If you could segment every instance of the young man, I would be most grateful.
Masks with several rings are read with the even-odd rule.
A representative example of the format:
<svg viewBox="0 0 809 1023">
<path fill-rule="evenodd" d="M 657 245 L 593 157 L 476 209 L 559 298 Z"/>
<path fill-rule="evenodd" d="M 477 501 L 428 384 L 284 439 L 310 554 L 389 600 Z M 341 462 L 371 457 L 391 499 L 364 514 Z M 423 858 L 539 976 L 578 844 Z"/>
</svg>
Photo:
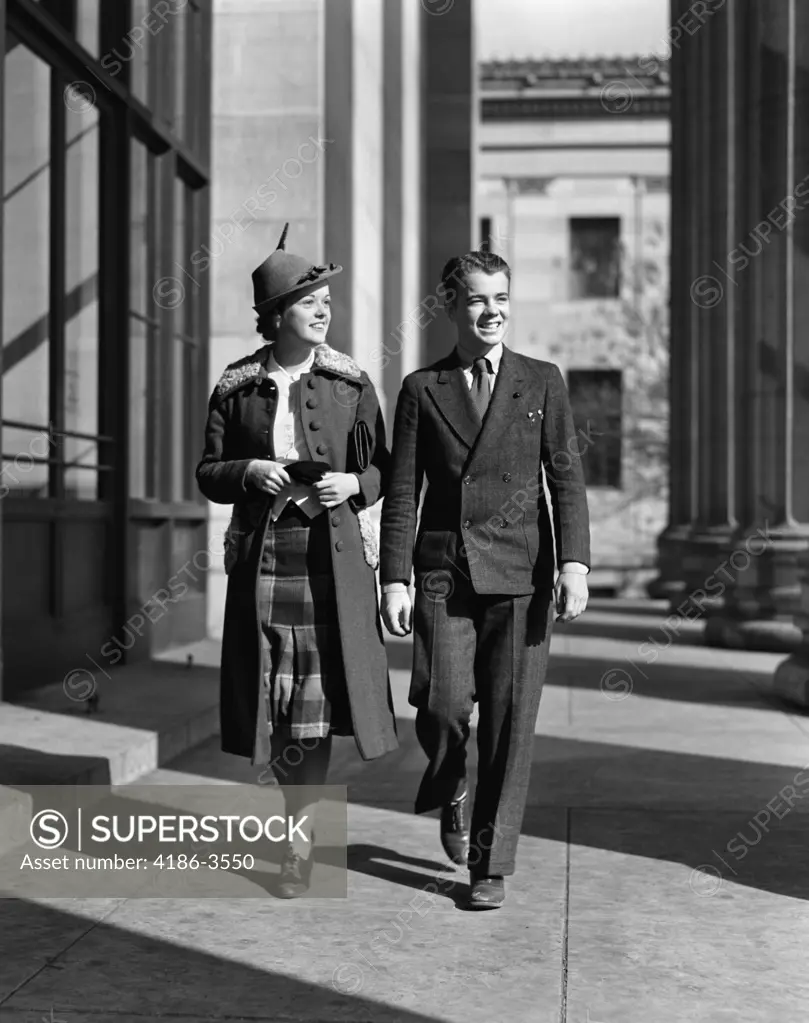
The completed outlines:
<svg viewBox="0 0 809 1023">
<path fill-rule="evenodd" d="M 512 874 L 528 789 L 535 725 L 547 663 L 554 604 L 562 622 L 581 615 L 588 598 L 589 521 L 579 448 L 564 382 L 556 365 L 517 354 L 503 344 L 509 317 L 510 267 L 501 257 L 485 251 L 451 259 L 443 270 L 441 294 L 458 339 L 451 355 L 405 378 L 396 410 L 388 490 L 382 508 L 380 574 L 383 592 L 383 619 L 390 633 L 403 637 L 414 627 L 414 656 L 410 703 L 417 708 L 416 731 L 429 762 L 416 799 L 417 814 L 441 807 L 441 840 L 454 863 L 469 866 L 471 879 L 470 909 L 498 908 L 505 898 L 504 877 Z M 465 760 L 473 702 L 479 703 L 477 788 L 470 820 Z M 553 529 L 543 487 L 543 473 L 552 499 Z M 415 568 L 415 611 L 407 591 Z M 418 505 L 425 477 L 427 486 L 417 531 Z M 554 596 L 554 568 L 560 569 Z"/>
</svg>

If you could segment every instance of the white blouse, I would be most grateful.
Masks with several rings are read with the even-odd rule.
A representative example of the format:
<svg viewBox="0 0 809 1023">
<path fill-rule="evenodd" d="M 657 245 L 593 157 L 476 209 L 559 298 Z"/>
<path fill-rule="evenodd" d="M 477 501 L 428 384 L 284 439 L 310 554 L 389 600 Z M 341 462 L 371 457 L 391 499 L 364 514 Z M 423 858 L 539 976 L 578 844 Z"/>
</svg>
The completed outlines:
<svg viewBox="0 0 809 1023">
<path fill-rule="evenodd" d="M 277 405 L 273 429 L 273 442 L 276 461 L 284 465 L 300 460 L 308 460 L 309 456 L 305 440 L 300 411 L 300 377 L 311 370 L 314 359 L 314 351 L 307 363 L 291 372 L 281 367 L 271 352 L 267 370 L 270 378 L 275 382 L 277 390 Z M 277 520 L 287 503 L 292 500 L 311 519 L 325 510 L 314 489 L 303 484 L 293 482 L 281 490 L 274 500 L 271 516 L 273 521 Z"/>
</svg>

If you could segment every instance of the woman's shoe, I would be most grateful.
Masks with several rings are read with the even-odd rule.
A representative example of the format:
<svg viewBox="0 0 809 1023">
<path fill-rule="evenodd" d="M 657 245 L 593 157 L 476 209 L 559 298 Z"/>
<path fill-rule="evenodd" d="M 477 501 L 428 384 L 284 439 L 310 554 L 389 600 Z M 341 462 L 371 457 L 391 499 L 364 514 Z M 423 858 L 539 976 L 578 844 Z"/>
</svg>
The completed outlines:
<svg viewBox="0 0 809 1023">
<path fill-rule="evenodd" d="M 291 843 L 285 851 L 282 861 L 278 890 L 279 897 L 289 899 L 301 896 L 309 889 L 311 879 L 312 861 L 312 855 L 311 850 L 308 858 L 304 858 L 294 852 Z"/>
</svg>

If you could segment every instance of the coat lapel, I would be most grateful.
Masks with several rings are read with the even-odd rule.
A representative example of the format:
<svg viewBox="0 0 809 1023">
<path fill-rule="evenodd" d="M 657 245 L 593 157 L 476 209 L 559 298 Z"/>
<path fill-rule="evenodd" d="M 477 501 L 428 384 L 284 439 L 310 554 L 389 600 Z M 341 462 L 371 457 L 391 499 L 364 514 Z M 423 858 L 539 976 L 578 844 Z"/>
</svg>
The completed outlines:
<svg viewBox="0 0 809 1023">
<path fill-rule="evenodd" d="M 525 379 L 524 372 L 516 354 L 504 346 L 501 360 L 490 402 L 480 432 L 476 448 L 476 454 L 495 445 L 499 436 L 513 419 L 522 392 Z"/>
<path fill-rule="evenodd" d="M 439 371 L 435 383 L 427 385 L 427 389 L 436 405 L 437 409 L 459 439 L 470 449 L 474 446 L 480 431 L 481 425 L 469 393 L 469 389 L 463 374 L 463 370 L 455 353 Z"/>
</svg>

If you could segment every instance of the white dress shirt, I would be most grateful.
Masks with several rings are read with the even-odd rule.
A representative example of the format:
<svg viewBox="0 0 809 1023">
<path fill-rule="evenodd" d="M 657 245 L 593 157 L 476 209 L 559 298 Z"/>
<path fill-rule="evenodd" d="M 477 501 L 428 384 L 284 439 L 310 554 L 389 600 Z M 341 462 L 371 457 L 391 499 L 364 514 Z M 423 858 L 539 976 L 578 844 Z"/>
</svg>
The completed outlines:
<svg viewBox="0 0 809 1023">
<path fill-rule="evenodd" d="M 485 353 L 490 369 L 489 375 L 490 387 L 490 393 L 492 393 L 503 355 L 503 342 L 498 342 Z M 477 358 L 460 347 L 456 346 L 456 350 L 463 367 L 463 373 L 470 391 L 473 385 L 474 371 L 473 361 Z M 574 572 L 578 574 L 587 574 L 589 570 L 586 565 L 571 561 L 562 562 L 561 570 Z M 406 590 L 406 584 L 402 582 L 391 582 L 382 585 L 382 591 L 386 593 Z"/>
<path fill-rule="evenodd" d="M 309 458 L 300 413 L 300 377 L 311 369 L 314 359 L 314 350 L 307 363 L 291 371 L 281 367 L 270 352 L 267 373 L 277 387 L 277 405 L 273 428 L 273 448 L 276 462 L 285 465 Z M 273 521 L 277 520 L 287 503 L 292 500 L 311 519 L 325 510 L 313 488 L 293 481 L 290 485 L 283 487 L 274 500 L 271 515 Z"/>
<path fill-rule="evenodd" d="M 499 342 L 491 347 L 485 355 L 490 367 L 489 377 L 490 387 L 490 393 L 493 392 L 495 382 L 502 358 L 503 350 L 503 343 Z M 474 375 L 473 361 L 476 357 L 465 351 L 460 346 L 456 346 L 456 350 L 463 367 L 464 376 L 470 391 L 473 385 Z"/>
</svg>

